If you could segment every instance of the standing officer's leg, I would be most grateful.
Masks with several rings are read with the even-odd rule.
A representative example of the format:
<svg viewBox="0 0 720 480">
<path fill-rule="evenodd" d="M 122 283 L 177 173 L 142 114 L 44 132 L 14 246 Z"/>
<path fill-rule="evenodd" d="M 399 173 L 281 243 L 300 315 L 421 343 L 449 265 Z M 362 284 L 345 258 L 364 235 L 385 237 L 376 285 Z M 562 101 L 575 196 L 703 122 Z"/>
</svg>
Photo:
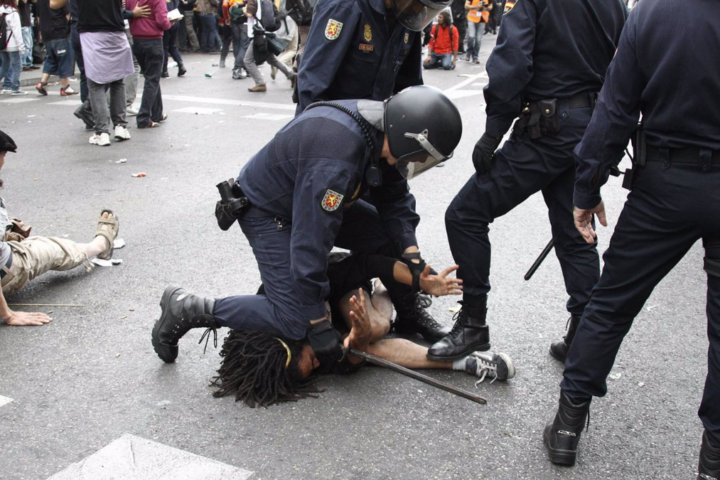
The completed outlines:
<svg viewBox="0 0 720 480">
<path fill-rule="evenodd" d="M 344 212 L 342 225 L 335 242 L 335 246 L 356 252 L 375 253 L 399 259 L 403 252 L 402 246 L 391 239 L 386 230 L 375 207 L 363 200 L 359 199 L 349 208 Z M 425 310 L 426 306 L 423 301 L 409 286 L 399 285 L 387 285 L 397 316 L 394 325 L 396 331 L 403 333 L 418 333 L 431 342 L 438 341 L 448 334 L 450 329 L 441 325 Z"/>
<path fill-rule="evenodd" d="M 709 347 L 708 352 L 708 371 L 702 401 L 698 414 L 705 428 L 699 462 L 699 473 L 715 479 L 720 475 L 720 233 L 715 232 L 704 238 L 705 256 L 705 268 L 708 278 L 707 310 Z"/>
<path fill-rule="evenodd" d="M 554 248 L 561 267 L 567 292 L 570 298 L 567 303 L 567 310 L 571 315 L 567 333 L 564 338 L 552 343 L 550 351 L 551 355 L 560 361 L 564 361 L 569 347 L 572 341 L 580 319 L 589 300 L 593 288 L 599 279 L 600 271 L 597 244 L 588 244 L 579 233 L 575 227 L 573 217 L 573 193 L 575 174 L 575 170 L 573 166 L 563 173 L 542 191 L 548 210 L 551 225 Z"/>
<path fill-rule="evenodd" d="M 603 396 L 607 390 L 606 380 L 623 339 L 654 288 L 674 267 L 701 236 L 700 228 L 688 216 L 688 208 L 667 208 L 668 202 L 675 200 L 682 202 L 680 197 L 667 199 L 668 193 L 658 193 L 665 180 L 678 173 L 671 170 L 663 172 L 659 162 L 650 163 L 641 171 L 635 188 L 628 198 L 615 229 L 610 245 L 604 256 L 604 270 L 584 313 L 566 360 L 559 411 L 552 422 L 545 427 L 544 440 L 554 463 L 572 465 L 575 461 L 579 438 L 583 428 L 592 396 Z"/>
</svg>

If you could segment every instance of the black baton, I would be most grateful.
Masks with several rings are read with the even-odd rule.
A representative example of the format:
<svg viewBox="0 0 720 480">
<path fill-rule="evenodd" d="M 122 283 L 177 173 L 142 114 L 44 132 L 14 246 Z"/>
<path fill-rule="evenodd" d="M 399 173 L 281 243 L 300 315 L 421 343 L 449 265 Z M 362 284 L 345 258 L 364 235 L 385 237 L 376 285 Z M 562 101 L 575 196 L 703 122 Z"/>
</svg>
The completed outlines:
<svg viewBox="0 0 720 480">
<path fill-rule="evenodd" d="M 415 379 L 427 384 L 454 394 L 483 405 L 487 403 L 487 400 L 480 396 L 440 381 L 415 371 L 406 368 L 389 361 L 382 359 L 371 354 L 351 348 L 346 352 L 366 359 L 370 363 L 393 370 L 404 375 Z"/>
<path fill-rule="evenodd" d="M 553 243 L 553 239 L 551 239 L 530 268 L 525 275 L 524 278 L 526 281 L 530 280 L 539 267 L 543 262 L 553 248 L 554 244 Z"/>
</svg>

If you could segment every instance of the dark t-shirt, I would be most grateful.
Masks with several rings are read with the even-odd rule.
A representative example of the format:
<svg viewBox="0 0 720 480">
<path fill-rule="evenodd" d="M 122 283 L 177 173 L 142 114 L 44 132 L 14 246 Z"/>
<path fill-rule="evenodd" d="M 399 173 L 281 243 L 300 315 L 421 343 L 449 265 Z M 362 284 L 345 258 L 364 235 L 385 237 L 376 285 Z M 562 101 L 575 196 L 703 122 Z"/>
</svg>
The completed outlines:
<svg viewBox="0 0 720 480">
<path fill-rule="evenodd" d="M 66 17 L 70 12 L 70 8 L 68 4 L 59 9 L 51 9 L 49 6 L 49 0 L 38 0 L 36 4 L 36 10 L 39 20 L 39 27 L 44 42 L 66 38 L 69 36 L 69 24 Z"/>
<path fill-rule="evenodd" d="M 125 29 L 122 13 L 122 0 L 78 0 L 78 32 L 118 31 L 123 33 Z"/>
<path fill-rule="evenodd" d="M 30 5 L 20 0 L 18 2 L 18 7 L 17 7 L 21 22 L 21 27 L 30 27 L 31 25 Z"/>
</svg>

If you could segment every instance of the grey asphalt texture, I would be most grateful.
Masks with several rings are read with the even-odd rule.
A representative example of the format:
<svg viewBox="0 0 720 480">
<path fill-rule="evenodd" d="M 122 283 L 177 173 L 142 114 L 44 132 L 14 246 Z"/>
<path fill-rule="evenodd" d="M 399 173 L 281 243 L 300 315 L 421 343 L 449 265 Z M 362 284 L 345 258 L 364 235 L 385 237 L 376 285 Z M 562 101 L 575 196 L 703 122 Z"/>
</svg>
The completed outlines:
<svg viewBox="0 0 720 480">
<path fill-rule="evenodd" d="M 181 341 L 178 362 L 166 365 L 157 358 L 150 343 L 151 329 L 160 312 L 158 304 L 164 287 L 175 284 L 212 297 L 255 293 L 260 279 L 250 247 L 236 225 L 228 233 L 218 230 L 213 214 L 217 182 L 232 177 L 286 122 L 242 118 L 253 113 L 293 114 L 272 108 L 164 101 L 170 120 L 159 129 L 137 130 L 131 118 L 131 141 L 104 148 L 89 145 L 82 123 L 71 115 L 74 107 L 49 104 L 63 99 L 53 96 L 18 104 L 0 104 L 0 128 L 14 136 L 20 151 L 6 157 L 3 194 L 10 212 L 34 226 L 33 234 L 90 241 L 100 209 L 112 208 L 119 217 L 126 247 L 115 254 L 122 266 L 46 274 L 7 300 L 11 303 L 82 304 L 82 308 L 21 308 L 49 313 L 53 320 L 48 326 L 15 328 L 0 324 L 0 394 L 15 401 L 0 408 L 0 478 L 7 480 L 43 480 L 128 433 L 256 472 L 254 478 L 455 479 L 695 479 L 702 426 L 696 415 L 706 374 L 705 287 L 701 247 L 697 244 L 655 291 L 624 342 L 608 385 L 608 395 L 592 403 L 590 429 L 583 434 L 578 464 L 573 468 L 557 468 L 548 461 L 541 439 L 542 428 L 555 412 L 563 366 L 547 354 L 550 342 L 562 335 L 568 315 L 561 271 L 553 253 L 528 283 L 522 277 L 551 236 L 543 196 L 537 195 L 491 225 L 492 265 L 489 319 L 493 348 L 513 357 L 518 376 L 505 383 L 473 385 L 476 379 L 461 372 L 425 372 L 432 376 L 487 397 L 484 407 L 380 368 L 368 367 L 353 375 L 322 377 L 320 398 L 253 410 L 229 398 L 215 399 L 208 384 L 219 364 L 218 349 L 197 345 L 201 331 L 192 331 Z M 474 171 L 470 156 L 486 122 L 482 94 L 456 100 L 465 124 L 462 141 L 449 164 L 411 182 L 422 220 L 417 233 L 424 256 L 435 268 L 453 264 L 444 228 L 444 212 L 457 191 Z M 267 94 L 247 93 L 252 80 L 232 81 L 229 70 L 212 68 L 217 56 L 188 55 L 188 77 L 162 80 L 164 94 L 290 104 L 289 81 L 268 79 Z M 611 225 L 600 229 L 600 248 L 605 251 L 627 193 L 613 177 L 603 191 Z M 426 83 L 446 90 L 484 69 L 460 61 L 457 70 L 425 72 Z M 441 322 L 451 326 L 455 298 L 436 298 L 429 311 Z M 224 110 L 208 116 L 173 111 L 190 105 Z M 482 60 L 488 57 L 495 37 L 485 37 Z M 481 90 L 470 84 L 461 90 Z M 145 171 L 146 178 L 131 177 Z"/>
</svg>

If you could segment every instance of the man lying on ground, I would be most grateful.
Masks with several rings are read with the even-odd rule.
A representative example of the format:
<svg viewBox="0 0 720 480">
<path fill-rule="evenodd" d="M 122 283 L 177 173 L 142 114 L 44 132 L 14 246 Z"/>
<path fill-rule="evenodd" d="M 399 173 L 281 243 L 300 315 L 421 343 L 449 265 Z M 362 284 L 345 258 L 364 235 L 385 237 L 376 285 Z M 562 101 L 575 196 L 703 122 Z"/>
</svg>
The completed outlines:
<svg viewBox="0 0 720 480">
<path fill-rule="evenodd" d="M 106 260 L 112 257 L 114 240 L 117 236 L 119 229 L 119 220 L 111 210 L 103 210 L 99 219 L 94 239 L 89 243 L 79 244 L 67 239 L 53 237 L 27 236 L 29 230 L 18 229 L 10 219 L 5 208 L 4 201 L 0 196 L 0 272 L 2 288 L 0 295 L 0 317 L 6 324 L 18 326 L 29 325 L 42 325 L 50 322 L 51 318 L 44 313 L 34 312 L 17 312 L 10 309 L 4 296 L 18 291 L 32 279 L 50 270 L 63 271 L 69 270 L 81 265 L 93 256 Z M 17 147 L 14 140 L 0 130 L 0 171 L 3 166 L 7 152 L 16 152 Z"/>
<path fill-rule="evenodd" d="M 217 389 L 213 396 L 219 397 L 231 394 L 251 407 L 264 406 L 311 396 L 317 391 L 312 382 L 312 373 L 349 373 L 358 369 L 363 360 L 348 354 L 341 362 L 325 364 L 318 358 L 307 340 L 293 341 L 245 327 L 244 319 L 223 319 L 213 315 L 214 300 L 187 293 L 183 288 L 167 287 L 161 301 L 162 315 L 155 325 L 152 336 L 153 344 L 161 359 L 164 347 L 177 349 L 177 341 L 191 328 L 208 327 L 200 342 L 221 326 L 231 326 L 232 330 L 225 340 L 221 352 L 221 366 L 212 383 Z M 476 352 L 454 362 L 437 362 L 426 359 L 427 348 L 402 338 L 385 338 L 391 327 L 392 303 L 385 285 L 395 283 L 417 286 L 426 293 L 434 296 L 455 295 L 462 293 L 462 280 L 447 276 L 458 268 L 453 266 L 436 275 L 431 274 L 429 265 L 414 283 L 411 271 L 404 263 L 376 254 L 347 254 L 331 253 L 327 272 L 331 293 L 326 302 L 333 327 L 345 335 L 345 345 L 412 369 L 444 369 L 463 370 L 484 380 L 487 376 L 502 381 L 512 378 L 515 372 L 512 360 L 504 353 Z M 373 288 L 370 281 L 376 277 Z"/>
</svg>

